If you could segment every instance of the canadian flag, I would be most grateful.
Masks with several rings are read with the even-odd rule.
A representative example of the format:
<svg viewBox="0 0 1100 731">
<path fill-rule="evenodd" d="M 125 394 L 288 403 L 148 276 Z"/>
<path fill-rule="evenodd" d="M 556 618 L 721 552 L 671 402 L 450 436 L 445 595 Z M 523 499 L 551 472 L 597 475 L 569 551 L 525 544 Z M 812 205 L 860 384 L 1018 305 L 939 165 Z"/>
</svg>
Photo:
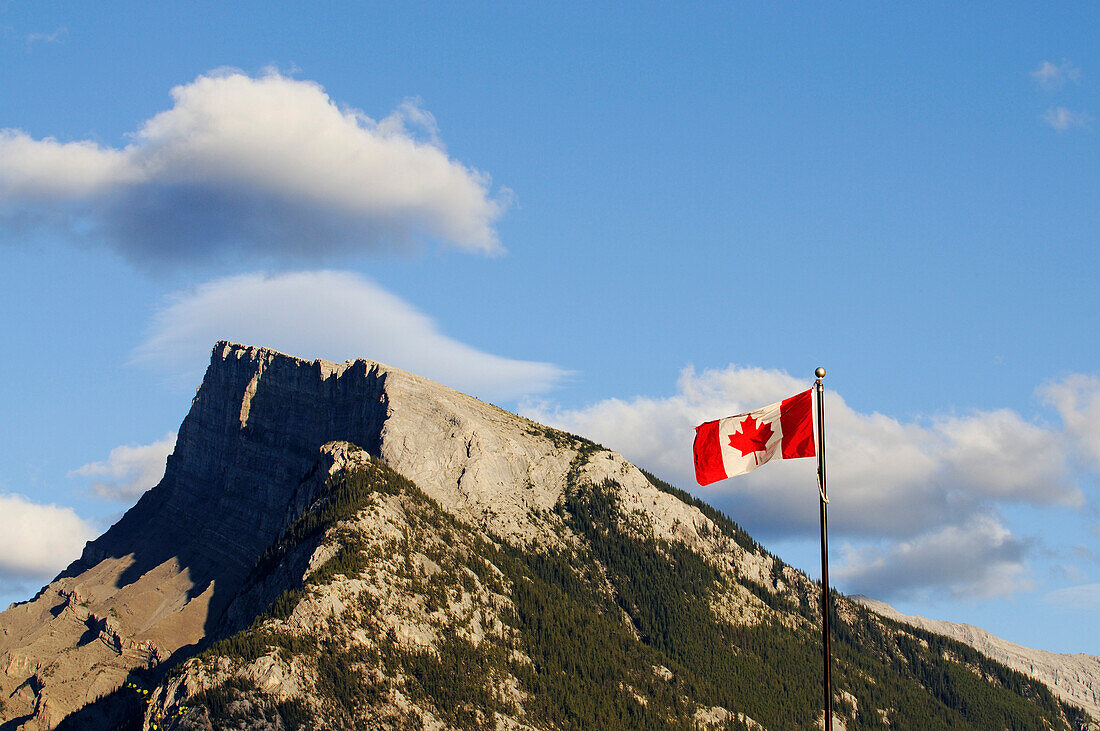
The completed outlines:
<svg viewBox="0 0 1100 731">
<path fill-rule="evenodd" d="M 733 476 L 747 473 L 773 459 L 789 459 L 815 456 L 811 389 L 784 400 L 751 412 L 704 423 L 697 427 L 693 450 L 697 482 L 702 486 Z"/>
</svg>

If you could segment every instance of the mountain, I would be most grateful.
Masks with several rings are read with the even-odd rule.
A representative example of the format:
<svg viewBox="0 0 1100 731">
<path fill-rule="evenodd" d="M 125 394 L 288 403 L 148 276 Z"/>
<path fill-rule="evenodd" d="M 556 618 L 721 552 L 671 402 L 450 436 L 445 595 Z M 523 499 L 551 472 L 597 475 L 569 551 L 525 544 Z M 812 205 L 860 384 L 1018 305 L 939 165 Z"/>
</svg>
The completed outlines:
<svg viewBox="0 0 1100 731">
<path fill-rule="evenodd" d="M 301 360 L 266 349 L 219 342 L 179 434 L 163 480 L 34 598 L 0 613 L 0 729 L 445 729 L 796 729 L 820 724 L 820 587 L 764 549 L 726 516 L 590 441 L 543 426 L 399 369 L 364 360 L 339 364 Z M 836 728 L 1084 729 L 1091 719 L 1038 682 L 952 639 L 886 618 L 837 594 L 832 615 Z"/>
<path fill-rule="evenodd" d="M 1005 640 L 975 626 L 902 614 L 888 604 L 860 595 L 850 597 L 878 613 L 893 620 L 955 639 L 973 647 L 983 654 L 1013 669 L 1040 680 L 1051 688 L 1059 697 L 1084 709 L 1095 718 L 1100 718 L 1100 657 L 1081 653 L 1065 654 L 1029 648 Z"/>
</svg>

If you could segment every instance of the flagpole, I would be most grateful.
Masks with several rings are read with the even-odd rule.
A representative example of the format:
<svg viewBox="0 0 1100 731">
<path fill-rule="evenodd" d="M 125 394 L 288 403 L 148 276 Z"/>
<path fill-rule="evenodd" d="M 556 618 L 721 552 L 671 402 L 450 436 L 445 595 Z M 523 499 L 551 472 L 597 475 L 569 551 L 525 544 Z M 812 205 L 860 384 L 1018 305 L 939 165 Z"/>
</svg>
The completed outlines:
<svg viewBox="0 0 1100 731">
<path fill-rule="evenodd" d="M 832 731 L 831 652 L 830 642 L 827 513 L 828 498 L 826 488 L 826 474 L 823 385 L 822 380 L 826 373 L 824 367 L 818 367 L 815 372 L 816 377 L 815 388 L 817 403 L 817 426 L 818 472 L 820 507 L 821 559 L 822 565 L 822 627 L 824 678 L 823 682 L 824 702 L 824 731 Z"/>
</svg>

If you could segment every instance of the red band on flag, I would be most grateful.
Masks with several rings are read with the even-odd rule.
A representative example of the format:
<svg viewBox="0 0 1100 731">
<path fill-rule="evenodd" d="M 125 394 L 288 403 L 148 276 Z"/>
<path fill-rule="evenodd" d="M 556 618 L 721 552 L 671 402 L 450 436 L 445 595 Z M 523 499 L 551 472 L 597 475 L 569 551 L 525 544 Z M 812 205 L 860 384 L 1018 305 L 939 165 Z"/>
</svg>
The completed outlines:
<svg viewBox="0 0 1100 731">
<path fill-rule="evenodd" d="M 717 420 L 704 423 L 697 427 L 693 448 L 695 468 L 697 481 L 700 485 L 706 485 L 726 478 L 719 441 L 719 423 Z"/>
<path fill-rule="evenodd" d="M 781 401 L 780 418 L 782 434 L 782 455 L 783 459 L 810 457 L 816 456 L 813 431 L 812 400 L 811 389 Z"/>
</svg>

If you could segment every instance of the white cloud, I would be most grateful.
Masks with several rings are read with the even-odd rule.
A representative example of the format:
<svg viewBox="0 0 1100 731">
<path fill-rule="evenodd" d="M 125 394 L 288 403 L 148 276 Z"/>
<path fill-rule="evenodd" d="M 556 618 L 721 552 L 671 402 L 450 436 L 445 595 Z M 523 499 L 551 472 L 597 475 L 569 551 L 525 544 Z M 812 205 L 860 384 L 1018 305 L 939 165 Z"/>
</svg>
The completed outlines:
<svg viewBox="0 0 1100 731">
<path fill-rule="evenodd" d="M 0 576 L 6 584 L 12 579 L 34 579 L 47 580 L 79 556 L 85 542 L 95 537 L 97 531 L 70 508 L 35 503 L 20 494 L 0 495 Z"/>
<path fill-rule="evenodd" d="M 1063 86 L 1069 81 L 1080 83 L 1080 69 L 1067 59 L 1063 59 L 1059 65 L 1047 60 L 1042 61 L 1038 67 L 1030 73 L 1031 77 L 1043 88 L 1047 90 L 1054 90 Z"/>
<path fill-rule="evenodd" d="M 1091 466 L 1094 471 L 1100 473 L 1100 378 L 1075 373 L 1062 379 L 1045 383 L 1039 391 L 1045 402 L 1055 408 L 1061 417 L 1066 434 L 1071 438 L 1078 452 Z"/>
<path fill-rule="evenodd" d="M 1029 544 L 1012 537 L 997 518 L 1000 507 L 1011 504 L 1079 506 L 1085 502 L 1081 490 L 1072 482 L 1065 436 L 1007 410 L 906 421 L 881 414 L 856 412 L 838 393 L 827 391 L 830 527 L 851 541 L 845 587 L 880 597 L 934 584 L 951 591 L 999 595 L 1023 576 L 1023 557 Z M 704 488 L 696 487 L 691 454 L 694 427 L 703 421 L 751 410 L 807 389 L 809 382 L 779 371 L 731 366 L 723 370 L 683 371 L 674 394 L 664 398 L 609 399 L 581 409 L 566 410 L 539 403 L 524 404 L 524 415 L 583 435 L 621 452 L 630 460 L 721 508 L 761 539 L 815 539 L 819 530 L 815 459 L 792 460 Z M 958 554 L 939 550 L 953 545 Z M 1082 429 L 1090 417 L 1081 414 Z"/>
<path fill-rule="evenodd" d="M 1093 118 L 1088 114 L 1084 112 L 1078 112 L 1072 111 L 1062 106 L 1058 106 L 1047 110 L 1042 116 L 1043 120 L 1057 131 L 1063 132 L 1075 127 L 1086 128 L 1090 126 Z"/>
<path fill-rule="evenodd" d="M 879 413 L 864 414 L 851 409 L 839 394 L 827 391 L 829 474 L 833 521 L 846 533 L 871 537 L 917 535 L 994 501 L 1079 506 L 1084 498 L 1068 480 L 1065 446 L 1054 434 L 1005 410 L 907 423 Z M 778 371 L 732 367 L 698 374 L 690 368 L 681 373 L 676 394 L 663 399 L 604 400 L 584 409 L 563 410 L 537 404 L 525 404 L 524 414 L 584 435 L 623 453 L 629 459 L 683 486 L 695 486 L 691 452 L 694 427 L 703 421 L 756 408 L 806 389 L 809 383 Z M 815 460 L 797 460 L 706 488 L 695 488 L 706 499 L 728 505 L 738 519 L 771 536 L 812 535 L 817 531 Z"/>
<path fill-rule="evenodd" d="M 21 199 L 31 200 L 48 198 L 71 199 L 92 195 L 121 183 L 137 183 L 139 177 L 137 171 L 131 169 L 126 152 L 101 147 L 93 142 L 62 143 L 50 138 L 36 141 L 18 130 L 0 130 L 0 202 Z"/>
<path fill-rule="evenodd" d="M 912 598 L 931 590 L 949 590 L 955 597 L 968 598 L 1006 597 L 1033 588 L 1023 561 L 1029 546 L 1017 539 L 996 519 L 986 516 L 973 516 L 964 524 L 947 526 L 911 539 L 880 545 L 849 547 L 845 550 L 842 564 L 833 572 L 838 582 L 859 587 L 859 592 L 872 596 Z"/>
<path fill-rule="evenodd" d="M 221 278 L 169 297 L 164 307 L 154 317 L 147 337 L 135 352 L 135 361 L 153 364 L 192 383 L 199 380 L 208 360 L 211 346 L 219 339 L 269 347 L 301 357 L 329 359 L 338 362 L 363 357 L 406 369 L 486 399 L 507 399 L 548 390 L 567 374 L 551 363 L 515 360 L 486 353 L 441 334 L 435 322 L 408 303 L 358 275 L 330 270 L 273 275 L 253 274 Z"/>
<path fill-rule="evenodd" d="M 167 457 L 174 449 L 176 434 L 167 434 L 163 439 L 147 445 L 122 445 L 111 450 L 106 460 L 86 464 L 70 472 L 70 476 L 108 479 L 93 479 L 92 488 L 100 497 L 113 500 L 132 501 L 157 484 L 164 475 Z"/>
<path fill-rule="evenodd" d="M 14 220 L 28 217 L 113 246 L 132 261 L 148 266 L 165 261 L 203 262 L 212 259 L 312 260 L 345 252 L 408 248 L 435 239 L 465 251 L 491 253 L 501 250 L 494 227 L 507 204 L 507 190 L 492 198 L 489 177 L 450 158 L 440 143 L 434 117 L 410 100 L 378 122 L 358 110 L 338 107 L 317 83 L 290 79 L 272 71 L 257 78 L 229 71 L 206 75 L 171 90 L 174 106 L 146 121 L 122 150 L 86 141 L 62 142 L 49 138 L 37 140 L 17 129 L 0 131 L 0 213 Z"/>
<path fill-rule="evenodd" d="M 1085 503 L 1082 493 L 1072 486 L 1067 466 L 1067 446 L 1062 435 L 1049 429 L 1026 421 L 1016 413 L 1006 409 L 996 411 L 977 413 L 967 417 L 953 417 L 934 420 L 934 429 L 942 441 L 941 455 L 950 480 L 979 495 L 995 500 L 1038 504 L 1053 503 L 1078 508 Z"/>
</svg>

